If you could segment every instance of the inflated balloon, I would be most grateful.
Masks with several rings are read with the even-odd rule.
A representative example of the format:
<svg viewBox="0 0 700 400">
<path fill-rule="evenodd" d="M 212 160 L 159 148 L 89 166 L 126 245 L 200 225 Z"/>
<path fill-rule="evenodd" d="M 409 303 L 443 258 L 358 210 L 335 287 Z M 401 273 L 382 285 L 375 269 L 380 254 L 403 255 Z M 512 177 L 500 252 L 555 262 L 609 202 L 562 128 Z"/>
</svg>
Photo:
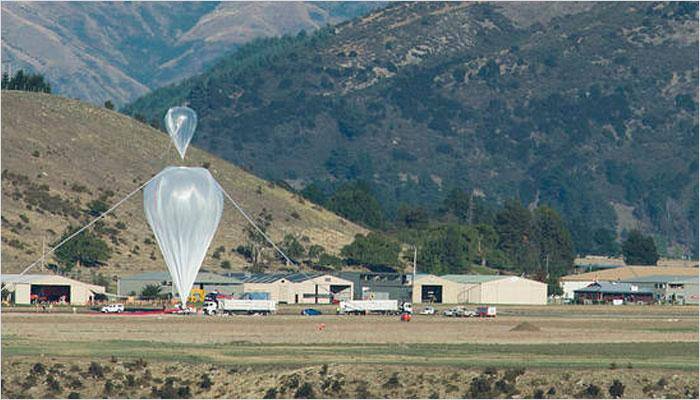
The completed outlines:
<svg viewBox="0 0 700 400">
<path fill-rule="evenodd" d="M 168 110 L 164 120 L 166 128 L 176 147 L 176 148 L 182 159 L 184 159 L 187 148 L 195 132 L 197 124 L 197 116 L 194 110 L 187 107 L 173 107 Z"/>
<path fill-rule="evenodd" d="M 144 208 L 148 222 L 154 233 L 175 286 L 184 306 L 205 256 L 219 224 L 223 208 L 223 194 L 219 185 L 207 169 L 188 167 L 167 167 L 154 178 L 144 189 Z"/>
</svg>

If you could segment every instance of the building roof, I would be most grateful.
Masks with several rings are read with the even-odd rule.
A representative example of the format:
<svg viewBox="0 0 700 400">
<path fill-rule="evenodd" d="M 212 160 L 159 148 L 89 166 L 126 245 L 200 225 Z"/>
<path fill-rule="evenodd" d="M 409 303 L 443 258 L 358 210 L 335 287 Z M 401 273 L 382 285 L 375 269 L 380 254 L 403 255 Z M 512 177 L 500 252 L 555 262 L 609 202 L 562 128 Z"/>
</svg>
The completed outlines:
<svg viewBox="0 0 700 400">
<path fill-rule="evenodd" d="M 597 293 L 620 294 L 653 294 L 653 292 L 644 289 L 640 290 L 638 286 L 629 283 L 619 282 L 595 282 L 588 286 L 574 291 L 576 293 L 580 292 L 587 293 Z"/>
<path fill-rule="evenodd" d="M 620 282 L 637 283 L 695 283 L 697 284 L 699 280 L 699 276 L 686 276 L 664 275 L 654 275 L 650 276 L 646 276 L 627 279 Z"/>
<path fill-rule="evenodd" d="M 504 275 L 471 275 L 451 274 L 440 276 L 445 279 L 459 283 L 468 284 L 472 284 L 483 283 L 507 278 L 510 276 Z"/>
<path fill-rule="evenodd" d="M 0 282 L 7 284 L 28 284 L 61 285 L 59 284 L 68 285 L 79 285 L 87 287 L 90 290 L 96 293 L 105 293 L 106 289 L 102 286 L 87 283 L 65 277 L 60 275 L 38 274 L 27 274 L 23 275 L 17 274 L 2 274 L 0 277 Z"/>
<path fill-rule="evenodd" d="M 241 280 L 234 277 L 227 276 L 206 272 L 199 272 L 195 280 L 195 284 L 238 284 L 242 283 Z M 171 278 L 170 273 L 166 271 L 153 271 L 119 278 L 124 281 L 163 281 L 170 282 Z"/>
<path fill-rule="evenodd" d="M 327 274 L 319 273 L 277 273 L 273 274 L 257 273 L 252 274 L 250 273 L 228 273 L 227 276 L 233 277 L 245 283 L 272 283 L 285 278 L 288 281 L 296 283 L 302 282 L 310 279 L 314 279 Z"/>
<path fill-rule="evenodd" d="M 669 267 L 647 266 L 626 266 L 621 267 L 565 276 L 559 279 L 563 281 L 608 281 L 627 280 L 632 278 L 636 278 L 644 276 L 663 275 L 688 276 L 697 276 L 700 271 L 698 268 L 686 267 Z"/>
</svg>

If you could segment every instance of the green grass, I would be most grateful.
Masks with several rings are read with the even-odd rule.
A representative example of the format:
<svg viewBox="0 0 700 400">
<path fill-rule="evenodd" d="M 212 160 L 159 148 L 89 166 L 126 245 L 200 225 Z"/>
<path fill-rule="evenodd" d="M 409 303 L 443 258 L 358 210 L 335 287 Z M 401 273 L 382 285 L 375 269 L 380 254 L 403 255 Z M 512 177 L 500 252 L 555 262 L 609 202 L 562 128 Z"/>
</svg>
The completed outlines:
<svg viewBox="0 0 700 400">
<path fill-rule="evenodd" d="M 635 368 L 698 369 L 698 346 L 696 342 L 606 343 L 574 344 L 505 344 L 481 345 L 465 343 L 461 344 L 415 344 L 409 345 L 387 344 L 334 344 L 312 345 L 268 344 L 262 345 L 245 342 L 218 344 L 183 344 L 136 340 L 116 340 L 85 342 L 38 342 L 12 337 L 3 338 L 2 349 L 4 357 L 27 356 L 39 356 L 108 358 L 114 356 L 121 358 L 142 358 L 152 361 L 177 361 L 191 363 L 203 362 L 225 364 L 298 366 L 337 362 L 356 364 L 400 364 L 434 366 L 481 367 L 485 366 L 559 368 L 565 367 L 608 368 L 612 362 L 622 367 L 630 364 Z"/>
</svg>

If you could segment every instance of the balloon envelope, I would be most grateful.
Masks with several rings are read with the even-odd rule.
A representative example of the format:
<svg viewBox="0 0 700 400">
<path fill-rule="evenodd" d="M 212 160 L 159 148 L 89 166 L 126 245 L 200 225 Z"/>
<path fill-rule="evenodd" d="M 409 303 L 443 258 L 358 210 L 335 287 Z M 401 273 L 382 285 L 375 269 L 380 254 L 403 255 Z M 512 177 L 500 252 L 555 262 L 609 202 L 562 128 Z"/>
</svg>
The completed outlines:
<svg viewBox="0 0 700 400">
<path fill-rule="evenodd" d="M 147 219 L 154 233 L 175 286 L 184 306 L 218 225 L 223 211 L 223 195 L 219 185 L 207 169 L 187 167 L 167 167 L 154 178 L 144 189 L 144 206 Z"/>
<path fill-rule="evenodd" d="M 187 107 L 173 107 L 168 110 L 164 120 L 166 129 L 172 139 L 181 158 L 184 159 L 187 148 L 195 132 L 197 124 L 197 116 L 194 110 Z"/>
</svg>

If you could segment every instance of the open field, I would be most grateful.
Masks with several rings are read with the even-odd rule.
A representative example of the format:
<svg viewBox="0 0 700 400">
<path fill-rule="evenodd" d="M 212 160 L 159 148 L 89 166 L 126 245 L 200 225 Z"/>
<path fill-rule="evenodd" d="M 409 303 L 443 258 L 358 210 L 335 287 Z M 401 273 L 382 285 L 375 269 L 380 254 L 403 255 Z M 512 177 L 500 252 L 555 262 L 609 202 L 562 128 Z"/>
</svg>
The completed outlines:
<svg viewBox="0 0 700 400">
<path fill-rule="evenodd" d="M 2 313 L 2 344 L 3 390 L 12 395 L 52 396 L 43 385 L 24 389 L 27 373 L 37 361 L 49 366 L 58 363 L 84 381 L 99 379 L 86 372 L 92 360 L 109 368 L 122 389 L 113 396 L 158 396 L 169 375 L 189 382 L 192 397 L 261 397 L 272 387 L 280 397 L 293 397 L 303 381 L 310 384 L 315 397 L 359 396 L 356 391 L 368 390 L 372 396 L 409 397 L 468 397 L 475 378 L 495 390 L 496 382 L 508 376 L 520 396 L 534 396 L 533 390 L 555 387 L 556 397 L 581 396 L 591 383 L 601 387 L 606 397 L 613 378 L 626 382 L 626 397 L 672 396 L 679 397 L 697 396 L 698 362 L 698 309 L 694 307 L 553 307 L 500 307 L 497 319 L 453 319 L 435 316 L 417 316 L 409 323 L 400 322 L 397 317 L 371 316 L 362 317 L 326 315 L 318 317 L 294 316 L 295 307 L 282 308 L 283 315 L 264 317 L 141 316 L 120 315 Z M 133 386 L 121 382 L 135 360 L 144 359 L 154 380 Z M 83 385 L 81 396 L 103 396 L 102 380 L 95 385 Z M 205 371 L 215 384 L 205 391 L 196 384 Z M 491 398 L 516 395 L 501 382 L 499 392 L 488 393 Z M 336 383 L 336 392 L 328 392 L 330 376 L 342 376 L 344 384 Z M 512 330 L 527 321 L 533 330 Z M 395 372 L 402 384 L 387 383 Z M 525 368 L 516 378 L 512 376 L 519 368 Z"/>
</svg>

